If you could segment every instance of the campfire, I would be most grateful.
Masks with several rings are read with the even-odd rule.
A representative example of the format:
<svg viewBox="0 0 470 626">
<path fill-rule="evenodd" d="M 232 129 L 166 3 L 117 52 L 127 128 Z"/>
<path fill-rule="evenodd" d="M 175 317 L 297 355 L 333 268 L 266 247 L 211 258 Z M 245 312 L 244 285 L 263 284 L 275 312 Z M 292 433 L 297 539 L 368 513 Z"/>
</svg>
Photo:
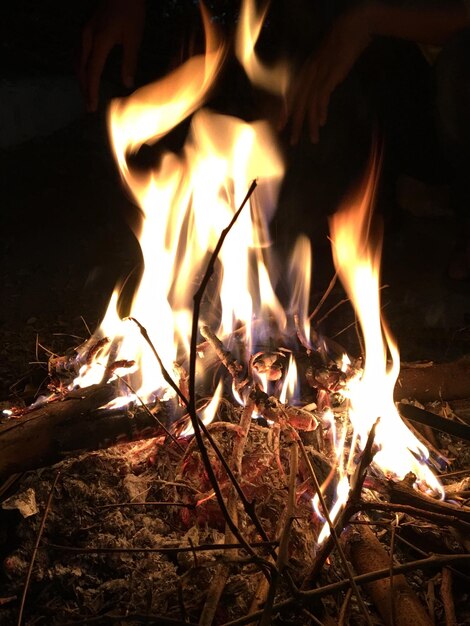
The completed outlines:
<svg viewBox="0 0 470 626">
<path fill-rule="evenodd" d="M 470 527 L 470 512 L 460 492 L 439 478 L 448 462 L 417 421 L 464 440 L 469 428 L 408 403 L 395 404 L 400 365 L 398 347 L 382 317 L 380 294 L 380 237 L 371 235 L 371 223 L 380 158 L 375 151 L 362 183 L 330 220 L 331 245 L 336 272 L 356 313 L 364 353 L 356 358 L 316 329 L 309 305 L 313 266 L 309 240 L 300 234 L 287 264 L 276 260 L 268 230 L 284 168 L 273 131 L 266 121 L 248 122 L 203 108 L 230 52 L 203 11 L 206 34 L 206 54 L 195 56 L 161 80 L 111 104 L 108 119 L 113 152 L 123 183 L 142 211 L 138 236 L 145 268 L 130 303 L 125 282 L 116 287 L 102 321 L 92 337 L 70 354 L 49 359 L 49 390 L 33 406 L 7 409 L 0 436 L 4 453 L 0 468 L 3 477 L 61 462 L 57 469 L 26 475 L 21 490 L 2 505 L 22 511 L 27 525 L 36 512 L 36 495 L 44 499 L 42 521 L 28 528 L 30 545 L 8 555 L 5 566 L 12 593 L 4 602 L 10 614 L 19 611 L 18 624 L 28 612 L 28 591 L 37 572 L 36 581 L 61 580 L 68 600 L 49 596 L 49 623 L 115 622 L 177 624 L 270 624 L 283 617 L 293 623 L 372 623 L 378 615 L 389 624 L 432 624 L 436 601 L 424 603 L 416 581 L 413 590 L 403 573 L 443 569 L 438 615 L 451 625 L 455 609 L 451 583 L 464 574 L 458 567 L 468 560 L 466 532 Z M 263 18 L 249 0 L 243 4 L 235 42 L 236 56 L 252 83 L 283 98 L 289 84 L 288 66 L 265 68 L 254 53 Z M 156 143 L 190 117 L 187 141 L 179 152 L 163 151 L 150 171 L 135 166 L 133 157 L 145 144 Z M 422 537 L 433 536 L 442 553 L 432 555 L 417 548 L 419 559 L 397 564 L 399 525 L 417 528 Z M 121 583 L 92 593 L 82 580 L 96 578 L 93 567 L 108 570 L 112 561 L 120 571 Z M 76 471 L 88 487 L 82 516 L 76 508 Z M 68 522 L 59 523 L 54 508 L 59 490 Z M 112 471 L 96 485 L 91 481 L 105 459 Z M 133 468 L 124 481 L 127 499 L 116 490 L 116 475 Z M 454 546 L 450 552 L 435 537 L 436 526 Z M 119 539 L 121 531 L 137 541 L 131 547 Z M 279 284 L 290 286 L 287 298 L 279 299 Z M 136 593 L 125 588 L 136 570 Z M 83 529 L 99 526 L 100 535 L 71 527 L 71 522 Z M 379 528 L 388 552 L 370 528 Z M 110 451 L 76 456 L 102 447 Z M 435 577 L 426 583 L 434 595 Z M 104 600 L 109 591 L 113 606 Z"/>
</svg>

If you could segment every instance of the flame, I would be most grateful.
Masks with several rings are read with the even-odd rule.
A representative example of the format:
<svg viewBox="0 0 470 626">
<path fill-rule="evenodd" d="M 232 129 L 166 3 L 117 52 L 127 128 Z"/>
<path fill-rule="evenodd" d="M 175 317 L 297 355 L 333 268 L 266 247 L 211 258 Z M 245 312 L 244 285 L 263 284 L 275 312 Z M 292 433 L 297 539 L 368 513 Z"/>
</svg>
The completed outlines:
<svg viewBox="0 0 470 626">
<path fill-rule="evenodd" d="M 242 4 L 240 15 L 240 26 L 237 32 L 235 47 L 235 53 L 251 82 L 255 85 L 277 95 L 285 95 L 288 89 L 291 73 L 287 63 L 280 62 L 274 67 L 269 68 L 262 64 L 254 51 L 265 19 L 269 3 L 265 2 L 263 7 L 257 12 L 255 0 L 248 0 Z"/>
<path fill-rule="evenodd" d="M 368 177 L 359 194 L 331 218 L 330 225 L 334 263 L 339 276 L 356 311 L 364 339 L 365 351 L 365 361 L 363 373 L 350 382 L 348 394 L 351 406 L 349 414 L 362 448 L 365 444 L 369 432 L 378 417 L 380 422 L 377 428 L 375 441 L 380 448 L 374 460 L 383 470 L 403 479 L 410 470 L 430 487 L 439 489 L 438 481 L 426 464 L 429 452 L 408 429 L 398 414 L 393 399 L 393 392 L 399 372 L 400 363 L 398 349 L 381 315 L 380 294 L 380 262 L 381 240 L 374 247 L 370 242 L 371 212 L 378 166 L 376 156 L 372 163 Z M 390 366 L 387 361 L 388 353 L 391 359 Z"/>
<path fill-rule="evenodd" d="M 289 402 L 293 402 L 297 397 L 298 393 L 298 374 L 296 362 L 294 356 L 291 354 L 289 358 L 289 362 L 286 374 L 279 397 L 281 403 L 285 404 Z"/>
<path fill-rule="evenodd" d="M 206 426 L 210 424 L 213 420 L 215 416 L 221 400 L 223 388 L 223 383 L 224 382 L 220 381 L 213 396 L 209 402 L 197 413 L 199 418 L 202 422 Z M 178 436 L 183 437 L 191 436 L 194 432 L 191 423 L 188 422 L 188 424 L 181 434 Z"/>
<path fill-rule="evenodd" d="M 300 235 L 297 239 L 291 258 L 290 265 L 289 279 L 292 286 L 292 293 L 290 307 L 291 312 L 298 316 L 300 329 L 303 333 L 306 342 L 310 343 L 310 321 L 308 315 L 308 310 L 311 284 L 312 266 L 310 242 L 306 236 Z"/>
<path fill-rule="evenodd" d="M 193 298 L 221 232 L 229 225 L 254 177 L 258 180 L 257 190 L 227 236 L 218 256 L 214 275 L 200 321 L 211 326 L 222 340 L 230 340 L 236 328 L 244 327 L 244 350 L 249 359 L 255 345 L 263 353 L 274 335 L 285 337 L 288 317 L 277 297 L 267 224 L 275 207 L 283 166 L 270 125 L 263 121 L 250 123 L 202 108 L 223 66 L 228 46 L 221 40 L 202 7 L 206 39 L 206 54 L 194 56 L 163 79 L 111 104 L 108 119 L 113 152 L 122 179 L 141 210 L 141 222 L 137 233 L 144 263 L 141 279 L 128 311 L 123 311 L 119 287 L 114 290 L 102 323 L 89 344 L 99 342 L 92 359 L 87 357 L 73 385 L 85 387 L 111 378 L 120 381 L 120 395 L 111 406 L 171 398 L 175 393 L 164 377 L 155 352 L 168 372 L 189 357 Z M 375 157 L 366 182 L 358 195 L 330 220 L 334 261 L 340 278 L 356 310 L 365 342 L 365 364 L 363 373 L 355 377 L 344 392 L 350 403 L 349 415 L 354 431 L 348 455 L 345 448 L 348 426 L 337 432 L 333 413 L 325 414 L 337 463 L 322 487 L 324 490 L 335 477 L 338 491 L 329 515 L 334 521 L 349 495 L 349 478 L 355 463 L 356 443 L 363 448 L 372 425 L 380 417 L 375 439 L 380 449 L 374 460 L 385 471 L 401 478 L 412 470 L 428 488 L 439 489 L 439 483 L 426 464 L 428 452 L 401 421 L 393 402 L 393 391 L 399 370 L 399 352 L 380 314 L 380 244 L 370 245 L 371 210 L 378 165 Z M 265 68 L 256 56 L 255 48 L 261 31 L 266 9 L 257 12 L 254 0 L 244 0 L 235 42 L 236 54 L 252 83 L 283 96 L 289 83 L 287 65 Z M 297 241 L 288 270 L 291 293 L 288 314 L 296 317 L 297 334 L 308 348 L 311 340 L 308 310 L 312 267 L 310 243 L 303 235 Z M 133 156 L 146 144 L 158 142 L 187 119 L 189 130 L 183 147 L 177 152 L 162 147 L 157 163 L 145 172 L 133 166 Z M 264 371 L 252 372 L 257 386 L 267 393 L 275 388 L 282 403 L 297 400 L 298 375 L 296 361 L 291 354 L 283 382 Z M 222 393 L 222 382 L 210 402 L 198 414 L 205 425 L 214 419 Z M 349 374 L 353 368 L 345 354 L 340 369 Z M 326 524 L 319 534 L 320 543 L 330 532 Z M 244 402 L 234 385 L 233 395 L 241 406 Z M 193 429 L 188 425 L 179 436 L 191 435 Z M 317 496 L 312 503 L 321 520 Z M 199 358 L 197 375 L 203 369 L 204 360 Z M 120 368 L 111 369 L 118 360 Z"/>
<path fill-rule="evenodd" d="M 230 231 L 218 256 L 218 265 L 209 309 L 204 320 L 214 326 L 221 339 L 231 336 L 236 324 L 245 324 L 247 352 L 251 351 L 253 319 L 272 317 L 278 328 L 285 328 L 286 316 L 276 296 L 272 281 L 274 274 L 270 266 L 267 222 L 276 204 L 278 184 L 283 174 L 283 166 L 272 131 L 266 122 L 249 123 L 201 108 L 220 72 L 227 49 L 212 26 L 208 15 L 203 11 L 206 40 L 206 54 L 193 57 L 166 77 L 137 91 L 128 98 L 113 101 L 109 109 L 108 122 L 114 155 L 122 178 L 141 209 L 142 221 L 137 233 L 144 261 L 144 270 L 128 314 L 144 327 L 151 341 L 146 340 L 134 322 L 121 316 L 119 290 L 115 290 L 102 323 L 94 338 L 109 337 L 110 341 L 91 362 L 83 366 L 74 385 L 85 386 L 102 380 L 109 362 L 122 359 L 136 362 L 135 367 L 116 372 L 135 393 L 146 402 L 171 396 L 173 392 L 165 381 L 154 353 L 155 349 L 168 372 L 172 373 L 173 363 L 189 352 L 193 295 L 201 279 L 209 255 L 214 249 L 222 231 L 230 222 L 253 179 L 259 179 L 256 195 Z M 185 144 L 179 153 L 162 149 L 158 163 L 149 171 L 144 172 L 132 166 L 129 156 L 138 152 L 144 143 L 155 143 L 190 116 L 190 128 Z M 238 39 L 246 42 L 247 58 L 253 59 L 255 42 L 259 33 L 251 19 L 240 27 Z M 132 396 L 128 389 L 121 389 L 122 394 Z M 247 27 L 254 30 L 250 33 L 243 31 Z"/>
</svg>

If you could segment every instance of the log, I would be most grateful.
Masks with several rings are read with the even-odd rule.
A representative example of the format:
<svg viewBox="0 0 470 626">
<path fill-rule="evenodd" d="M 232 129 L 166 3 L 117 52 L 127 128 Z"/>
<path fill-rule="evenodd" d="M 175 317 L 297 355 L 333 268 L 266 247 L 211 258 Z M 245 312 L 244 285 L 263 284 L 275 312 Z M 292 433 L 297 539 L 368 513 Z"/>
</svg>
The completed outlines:
<svg viewBox="0 0 470 626">
<path fill-rule="evenodd" d="M 395 575 L 395 576 L 374 581 L 365 585 L 365 586 L 384 622 L 389 625 L 402 626 L 432 626 L 432 621 L 419 599 L 409 585 L 403 575 Z M 348 545 L 350 558 L 354 568 L 359 575 L 390 567 L 390 557 L 368 525 L 363 525 L 355 528 L 353 537 L 349 537 Z"/>
<path fill-rule="evenodd" d="M 470 358 L 464 358 L 453 362 L 437 364 L 417 365 L 403 365 L 394 391 L 394 397 L 397 402 L 405 398 L 412 398 L 421 402 L 431 402 L 437 399 L 450 400 L 458 400 L 470 397 Z"/>
<path fill-rule="evenodd" d="M 167 406 L 161 405 L 156 416 L 141 408 L 131 411 L 126 409 L 110 410 L 98 410 L 105 405 L 117 394 L 114 385 L 95 385 L 85 389 L 71 392 L 62 400 L 56 400 L 30 411 L 21 417 L 12 419 L 0 425 L 0 480 L 4 480 L 13 474 L 51 465 L 79 453 L 108 447 L 121 443 L 158 436 L 165 433 L 159 423 L 168 424 Z"/>
</svg>

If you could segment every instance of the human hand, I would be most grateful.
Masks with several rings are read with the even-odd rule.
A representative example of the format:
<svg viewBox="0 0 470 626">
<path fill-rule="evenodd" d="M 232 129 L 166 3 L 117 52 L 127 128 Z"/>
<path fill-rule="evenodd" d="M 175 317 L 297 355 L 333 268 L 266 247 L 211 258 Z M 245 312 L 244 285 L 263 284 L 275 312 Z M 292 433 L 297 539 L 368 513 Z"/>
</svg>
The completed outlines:
<svg viewBox="0 0 470 626">
<path fill-rule="evenodd" d="M 97 11 L 85 26 L 82 33 L 82 42 L 79 66 L 79 81 L 88 111 L 96 111 L 98 105 L 100 80 L 106 61 L 111 50 L 117 45 L 122 45 L 123 49 L 121 72 L 122 84 L 127 87 L 133 87 L 134 78 L 145 18 L 145 0 L 103 0 Z"/>
<path fill-rule="evenodd" d="M 291 143 L 296 144 L 299 140 L 304 120 L 308 123 L 310 138 L 313 143 L 317 143 L 319 138 L 319 130 L 326 122 L 330 97 L 334 90 L 346 77 L 358 58 L 371 40 L 371 33 L 368 17 L 368 8 L 365 4 L 339 17 L 333 25 L 316 51 L 305 63 L 298 77 L 293 84 L 285 118 L 282 123 L 283 127 L 289 117 L 291 122 Z"/>
</svg>

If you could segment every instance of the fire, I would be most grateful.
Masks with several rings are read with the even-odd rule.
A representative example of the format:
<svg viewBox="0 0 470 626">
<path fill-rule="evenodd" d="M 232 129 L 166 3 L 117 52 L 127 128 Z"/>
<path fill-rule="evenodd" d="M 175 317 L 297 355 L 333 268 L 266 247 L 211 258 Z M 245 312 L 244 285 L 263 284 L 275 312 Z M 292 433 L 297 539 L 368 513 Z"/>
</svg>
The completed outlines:
<svg viewBox="0 0 470 626">
<path fill-rule="evenodd" d="M 380 418 L 375 441 L 379 448 L 374 461 L 385 471 L 402 479 L 411 470 L 426 486 L 439 490 L 439 483 L 427 465 L 428 451 L 409 430 L 399 416 L 393 400 L 393 391 L 398 377 L 400 366 L 399 351 L 381 314 L 380 293 L 380 265 L 381 239 L 373 246 L 370 234 L 371 214 L 378 164 L 375 156 L 366 183 L 357 196 L 331 218 L 330 227 L 335 267 L 356 312 L 364 339 L 365 362 L 362 374 L 351 381 L 347 393 L 350 403 L 349 416 L 360 445 L 364 447 L 369 432 L 375 421 Z"/>
<path fill-rule="evenodd" d="M 123 181 L 142 211 L 138 236 L 144 261 L 143 274 L 129 311 L 121 311 L 119 288 L 113 293 L 106 313 L 93 341 L 107 337 L 91 362 L 84 364 L 74 385 L 83 387 L 102 381 L 109 364 L 120 360 L 125 364 L 113 373 L 122 380 L 120 403 L 125 404 L 137 399 L 146 403 L 174 396 L 155 357 L 156 350 L 167 372 L 188 357 L 191 335 L 192 299 L 204 271 L 208 256 L 216 246 L 221 232 L 229 224 L 253 179 L 259 180 L 256 194 L 230 231 L 219 254 L 216 276 L 201 322 L 211 326 L 222 340 L 231 342 L 235 331 L 243 326 L 244 351 L 248 356 L 260 350 L 275 328 L 275 336 L 298 335 L 305 349 L 312 350 L 308 311 L 312 266 L 310 244 L 305 237 L 298 238 L 288 270 L 292 296 L 286 313 L 277 298 L 269 252 L 268 220 L 274 209 L 283 166 L 271 128 L 264 120 L 250 123 L 202 108 L 223 66 L 227 50 L 203 10 L 206 39 L 206 54 L 194 57 L 161 80 L 111 104 L 108 119 L 113 151 Z M 377 452 L 374 462 L 395 477 L 401 477 L 412 470 L 426 487 L 439 490 L 438 482 L 426 464 L 428 452 L 401 421 L 393 402 L 393 391 L 399 371 L 399 353 L 380 312 L 380 244 L 370 244 L 371 210 L 378 165 L 375 159 L 365 184 L 356 197 L 330 220 L 334 261 L 339 276 L 358 315 L 365 343 L 365 366 L 344 391 L 349 403 L 349 418 L 354 430 L 349 454 L 344 453 L 348 426 L 337 432 L 333 414 L 323 417 L 331 423 L 330 433 L 337 460 L 334 470 L 338 486 L 330 517 L 335 519 L 348 496 L 349 480 L 357 449 L 364 446 L 373 423 L 380 418 L 376 433 Z M 246 0 L 243 4 L 236 42 L 236 54 L 252 82 L 282 96 L 288 85 L 287 66 L 265 69 L 253 52 L 265 16 L 256 12 L 254 2 Z M 274 387 L 280 402 L 299 402 L 298 370 L 293 353 L 280 347 L 268 350 L 264 365 L 252 373 L 259 388 L 270 394 Z M 178 153 L 165 150 L 151 171 L 143 172 L 132 167 L 129 157 L 137 153 L 144 144 L 158 141 L 191 116 L 190 129 L 184 146 Z M 220 384 L 211 401 L 199 413 L 206 424 L 214 418 L 223 391 Z M 286 361 L 282 375 L 274 370 L 277 356 Z M 344 355 L 340 371 L 347 372 L 351 361 Z M 233 395 L 240 404 L 244 402 L 234 385 Z M 141 335 L 140 324 L 147 330 L 150 343 Z M 199 375 L 203 371 L 204 359 L 198 359 Z M 319 538 L 320 542 L 329 532 L 324 526 Z M 312 503 L 321 518 L 318 501 Z M 182 437 L 191 433 L 189 428 L 182 431 Z"/>
<path fill-rule="evenodd" d="M 142 210 L 142 224 L 138 236 L 144 261 L 144 271 L 128 315 L 144 326 L 166 369 L 171 372 L 173 363 L 189 351 L 192 298 L 210 253 L 244 197 L 252 179 L 258 179 L 257 199 L 252 199 L 250 209 L 243 212 L 230 232 L 219 255 L 219 282 L 212 304 L 221 310 L 218 316 L 208 315 L 208 321 L 218 324 L 218 334 L 221 338 L 230 337 L 237 323 L 246 326 L 247 348 L 251 351 L 253 319 L 272 315 L 282 329 L 287 320 L 271 282 L 272 272 L 267 270 L 268 254 L 267 217 L 274 210 L 278 185 L 283 173 L 283 167 L 272 132 L 266 122 L 245 123 L 241 120 L 200 108 L 214 83 L 222 66 L 226 51 L 203 10 L 206 35 L 206 53 L 192 58 L 161 81 L 138 90 L 130 98 L 113 101 L 109 113 L 109 127 L 114 154 L 123 180 Z M 84 366 L 75 384 L 83 386 L 100 381 L 109 358 L 136 362 L 134 369 L 116 373 L 128 376 L 130 385 L 145 402 L 171 395 L 151 348 L 143 338 L 135 324 L 118 313 L 119 290 L 112 297 L 97 336 L 113 338 L 107 348 L 102 350 L 93 363 Z M 190 131 L 181 154 L 166 151 L 152 171 L 144 173 L 129 166 L 129 156 L 136 153 L 144 143 L 154 142 L 162 138 L 192 114 Z M 246 58 L 252 59 L 258 32 L 245 36 Z"/>
</svg>

